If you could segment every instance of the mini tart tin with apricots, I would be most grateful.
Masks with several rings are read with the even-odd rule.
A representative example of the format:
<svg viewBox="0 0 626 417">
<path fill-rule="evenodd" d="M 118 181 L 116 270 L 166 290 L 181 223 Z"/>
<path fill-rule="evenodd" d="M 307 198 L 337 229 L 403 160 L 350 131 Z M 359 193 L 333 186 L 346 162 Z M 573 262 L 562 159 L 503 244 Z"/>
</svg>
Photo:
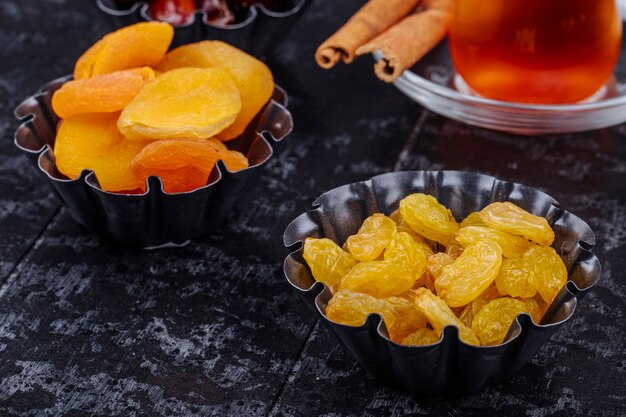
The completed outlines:
<svg viewBox="0 0 626 417">
<path fill-rule="evenodd" d="M 510 377 L 526 364 L 552 335 L 572 317 L 580 300 L 598 281 L 601 275 L 600 261 L 591 251 L 595 241 L 594 233 L 584 221 L 567 211 L 558 207 L 557 201 L 539 190 L 523 185 L 472 172 L 452 171 L 408 171 L 379 175 L 368 180 L 338 187 L 320 196 L 314 203 L 314 209 L 302 214 L 289 224 L 284 234 L 284 245 L 296 249 L 284 260 L 284 273 L 289 283 L 303 298 L 312 311 L 337 336 L 339 340 L 369 374 L 382 383 L 395 386 L 414 394 L 470 393 Z M 302 253 L 304 239 L 308 237 L 331 239 L 340 246 L 351 235 L 355 234 L 365 219 L 374 213 L 390 214 L 397 209 L 401 199 L 413 193 L 425 193 L 433 196 L 459 219 L 496 201 L 510 201 L 533 214 L 546 218 L 555 233 L 555 240 L 552 246 L 560 255 L 568 271 L 568 281 L 553 301 L 539 324 L 534 323 L 528 314 L 519 314 L 513 323 L 503 343 L 495 346 L 473 346 L 460 341 L 456 327 L 448 326 L 444 328 L 440 340 L 433 344 L 421 346 L 404 346 L 391 341 L 384 322 L 379 314 L 370 314 L 361 326 L 352 326 L 335 323 L 323 314 L 333 293 L 323 283 L 315 281 Z"/>
<path fill-rule="evenodd" d="M 186 24 L 174 25 L 175 31 L 172 47 L 173 47 L 208 39 L 224 41 L 257 57 L 263 57 L 285 37 L 300 15 L 312 1 L 310 0 L 292 0 L 292 8 L 282 11 L 273 11 L 258 3 L 250 6 L 247 14 L 242 21 L 227 25 L 217 25 L 208 22 L 204 11 L 197 10 Z M 121 27 L 144 21 L 153 21 L 148 3 L 144 1 L 135 2 L 129 6 L 124 7 L 121 2 L 114 0 L 96 0 L 97 7 L 109 16 L 115 26 Z"/>
<path fill-rule="evenodd" d="M 209 176 L 207 185 L 189 192 L 171 194 L 164 192 L 160 179 L 156 177 L 149 177 L 146 193 L 128 194 L 108 192 L 101 189 L 93 172 L 85 169 L 77 179 L 69 179 L 57 170 L 52 151 L 59 119 L 52 109 L 51 104 L 52 94 L 72 77 L 68 76 L 50 82 L 42 87 L 39 92 L 23 101 L 15 110 L 16 117 L 22 121 L 15 134 L 14 142 L 32 161 L 48 181 L 57 196 L 66 207 L 71 216 L 101 240 L 123 246 L 148 249 L 152 248 L 183 245 L 193 238 L 208 234 L 219 226 L 258 176 L 258 171 L 272 156 L 276 146 L 281 143 L 292 130 L 293 126 L 292 116 L 286 107 L 287 99 L 286 92 L 276 85 L 273 96 L 252 121 L 242 135 L 228 142 L 229 148 L 240 152 L 249 159 L 249 168 L 231 173 L 220 159 Z"/>
</svg>

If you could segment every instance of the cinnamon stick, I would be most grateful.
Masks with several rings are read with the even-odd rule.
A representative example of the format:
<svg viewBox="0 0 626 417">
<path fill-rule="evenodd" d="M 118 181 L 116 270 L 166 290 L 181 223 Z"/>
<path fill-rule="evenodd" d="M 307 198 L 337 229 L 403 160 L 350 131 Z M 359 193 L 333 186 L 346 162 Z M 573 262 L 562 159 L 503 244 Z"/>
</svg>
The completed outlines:
<svg viewBox="0 0 626 417">
<path fill-rule="evenodd" d="M 392 27 L 356 50 L 358 56 L 380 50 L 384 57 L 374 65 L 374 69 L 377 76 L 385 82 L 393 82 L 407 69 L 411 67 L 443 39 L 447 33 L 452 14 L 453 0 L 424 0 L 424 6 L 425 10 L 408 16 Z"/>
<path fill-rule="evenodd" d="M 341 60 L 347 64 L 352 62 L 355 57 L 355 50 L 360 46 L 369 41 L 410 13 L 422 0 L 370 0 L 355 14 L 335 33 L 319 46 L 314 57 L 320 67 L 330 69 Z"/>
</svg>

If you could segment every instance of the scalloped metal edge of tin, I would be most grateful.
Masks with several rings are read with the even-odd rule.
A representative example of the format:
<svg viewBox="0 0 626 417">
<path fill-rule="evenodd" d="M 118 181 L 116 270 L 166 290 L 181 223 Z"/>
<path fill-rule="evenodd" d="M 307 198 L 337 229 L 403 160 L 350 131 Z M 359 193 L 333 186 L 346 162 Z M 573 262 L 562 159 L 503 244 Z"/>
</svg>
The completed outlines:
<svg viewBox="0 0 626 417">
<path fill-rule="evenodd" d="M 288 225 L 284 234 L 285 247 L 300 246 L 284 259 L 284 273 L 288 283 L 302 294 L 311 309 L 338 337 L 362 366 L 378 380 L 416 394 L 473 392 L 489 384 L 499 382 L 511 376 L 528 361 L 553 333 L 573 316 L 579 299 L 597 283 L 601 275 L 601 264 L 591 250 L 595 243 L 595 237 L 590 227 L 582 220 L 571 213 L 558 207 L 558 202 L 545 193 L 534 188 L 513 182 L 503 181 L 488 175 L 459 171 L 405 171 L 379 175 L 369 180 L 340 186 L 321 195 L 313 204 L 314 208 L 300 215 Z M 528 314 L 519 314 L 512 324 L 504 342 L 495 346 L 475 346 L 464 343 L 458 337 L 458 330 L 453 326 L 446 326 L 438 343 L 425 346 L 403 346 L 389 339 L 381 314 L 370 314 L 362 326 L 349 326 L 333 322 L 326 317 L 323 311 L 331 293 L 323 283 L 314 281 L 302 257 L 302 242 L 309 236 L 328 237 L 339 243 L 356 231 L 364 218 L 375 212 L 392 213 L 401 198 L 413 192 L 425 192 L 440 198 L 440 190 L 444 185 L 457 195 L 463 195 L 463 190 L 451 188 L 446 182 L 455 177 L 471 178 L 486 185 L 491 183 L 488 195 L 484 195 L 466 210 L 465 215 L 495 201 L 511 200 L 532 212 L 547 218 L 559 239 L 569 231 L 573 239 L 565 254 L 561 245 L 560 253 L 568 268 L 568 281 L 546 312 L 541 323 L 535 324 Z M 453 356 L 444 352 L 457 352 L 461 349 L 471 357 L 490 357 L 504 367 L 505 357 L 512 361 L 510 369 L 477 367 L 474 375 L 464 374 L 455 363 L 453 373 L 461 382 L 451 380 L 412 384 L 407 384 L 411 379 L 402 365 L 404 356 L 439 350 L 440 365 L 455 361 Z M 410 177 L 411 190 L 384 193 L 382 185 L 393 186 L 399 177 Z M 526 355 L 521 359 L 511 358 L 512 345 L 531 345 L 534 350 L 521 353 Z M 361 214 L 346 231 L 336 230 L 349 224 L 353 211 L 344 209 L 346 201 Z M 295 278 L 295 267 L 307 273 L 310 286 L 303 288 L 301 280 Z M 370 353 L 379 351 L 382 357 L 365 358 L 359 349 L 364 350 L 363 344 L 371 343 Z M 346 213 L 342 219 L 331 219 L 333 208 L 327 205 L 341 196 L 334 210 Z M 357 334 L 368 334 L 370 338 L 362 336 L 359 344 L 355 342 Z M 531 207 L 519 200 L 532 199 Z M 455 216 L 462 218 L 457 206 Z M 386 373 L 381 370 L 381 365 L 388 368 Z M 474 381 L 464 385 L 463 381 Z"/>
<path fill-rule="evenodd" d="M 147 178 L 147 188 L 144 193 L 136 194 L 116 193 L 103 190 L 99 187 L 95 173 L 90 170 L 84 170 L 78 178 L 70 179 L 62 177 L 55 172 L 54 159 L 50 145 L 53 141 L 57 123 L 59 119 L 51 109 L 51 95 L 72 76 L 66 76 L 54 80 L 46 84 L 35 94 L 29 97 L 16 107 L 14 116 L 22 122 L 15 132 L 14 144 L 35 162 L 39 171 L 47 178 L 62 201 L 67 202 L 60 190 L 83 188 L 82 192 L 86 195 L 96 195 L 100 202 L 93 207 L 103 210 L 104 205 L 143 200 L 170 201 L 175 204 L 176 199 L 187 198 L 208 199 L 208 193 L 215 193 L 221 183 L 227 180 L 242 184 L 242 189 L 255 178 L 254 171 L 266 164 L 273 154 L 274 150 L 273 145 L 281 142 L 293 131 L 293 119 L 286 107 L 287 95 L 281 87 L 277 86 L 271 99 L 256 116 L 243 134 L 230 142 L 231 147 L 239 142 L 246 147 L 244 154 L 254 153 L 258 158 L 256 162 L 244 170 L 233 172 L 229 171 L 221 160 L 216 164 L 216 169 L 205 186 L 192 191 L 181 193 L 166 193 L 158 176 Z M 180 239 L 176 241 L 148 241 L 140 246 L 146 249 L 182 245 L 187 243 L 189 239 Z M 80 213 L 70 208 L 70 212 L 75 219 L 101 238 L 116 241 L 102 236 L 87 225 L 83 218 L 88 213 Z"/>
</svg>

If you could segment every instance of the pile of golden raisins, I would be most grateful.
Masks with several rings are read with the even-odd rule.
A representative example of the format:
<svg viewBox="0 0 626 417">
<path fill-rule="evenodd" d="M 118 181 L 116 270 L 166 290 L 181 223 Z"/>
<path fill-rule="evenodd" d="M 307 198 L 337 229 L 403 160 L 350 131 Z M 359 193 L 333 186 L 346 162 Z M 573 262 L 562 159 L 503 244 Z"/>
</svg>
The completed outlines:
<svg viewBox="0 0 626 417">
<path fill-rule="evenodd" d="M 531 214 L 510 202 L 495 202 L 467 216 L 459 225 L 450 211 L 431 196 L 417 193 L 408 196 L 400 202 L 400 208 L 388 216 L 378 212 L 367 218 L 356 234 L 349 237 L 341 248 L 330 239 L 306 238 L 303 255 L 315 279 L 326 284 L 333 294 L 325 310 L 326 317 L 335 322 L 355 326 L 362 325 L 369 314 L 378 313 L 383 317 L 391 340 L 406 345 L 427 345 L 439 341 L 444 326 L 451 325 L 458 327 L 461 340 L 471 345 L 496 345 L 502 343 L 515 317 L 521 313 L 528 313 L 535 323 L 539 323 L 546 309 L 567 281 L 567 270 L 561 258 L 551 246 L 555 235 L 545 218 Z"/>
</svg>

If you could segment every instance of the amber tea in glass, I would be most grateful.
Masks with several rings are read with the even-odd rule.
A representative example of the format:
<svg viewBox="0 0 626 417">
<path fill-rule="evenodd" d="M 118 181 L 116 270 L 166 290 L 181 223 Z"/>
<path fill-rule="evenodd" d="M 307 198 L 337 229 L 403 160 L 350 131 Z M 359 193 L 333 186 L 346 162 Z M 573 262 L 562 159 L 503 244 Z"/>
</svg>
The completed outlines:
<svg viewBox="0 0 626 417">
<path fill-rule="evenodd" d="M 548 104 L 577 102 L 590 97 L 606 83 L 617 61 L 621 47 L 622 25 L 615 0 L 457 0 L 449 35 L 449 44 L 454 65 L 462 78 L 478 95 L 504 101 Z"/>
</svg>

